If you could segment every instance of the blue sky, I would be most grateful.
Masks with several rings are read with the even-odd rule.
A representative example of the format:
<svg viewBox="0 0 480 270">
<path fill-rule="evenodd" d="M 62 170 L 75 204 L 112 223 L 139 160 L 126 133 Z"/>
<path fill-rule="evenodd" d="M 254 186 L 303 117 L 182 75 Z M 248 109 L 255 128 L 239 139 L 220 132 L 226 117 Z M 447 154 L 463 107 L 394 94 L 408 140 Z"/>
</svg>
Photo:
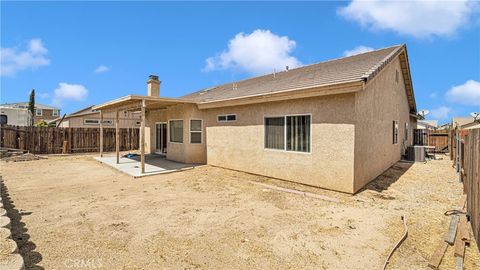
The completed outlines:
<svg viewBox="0 0 480 270">
<path fill-rule="evenodd" d="M 480 32 L 479 5 L 471 1 L 449 2 L 333 2 L 186 2 L 178 3 L 166 2 L 7 2 L 1 1 L 1 103 L 27 101 L 30 89 L 36 88 L 38 103 L 58 105 L 65 114 L 89 105 L 100 103 L 129 94 L 145 94 L 148 74 L 157 74 L 162 81 L 162 96 L 177 97 L 213 85 L 254 76 L 289 65 L 296 66 L 337 58 L 349 53 L 359 52 L 403 43 L 407 44 L 417 105 L 418 109 L 430 109 L 429 118 L 436 118 L 446 123 L 450 117 L 480 110 Z"/>
</svg>

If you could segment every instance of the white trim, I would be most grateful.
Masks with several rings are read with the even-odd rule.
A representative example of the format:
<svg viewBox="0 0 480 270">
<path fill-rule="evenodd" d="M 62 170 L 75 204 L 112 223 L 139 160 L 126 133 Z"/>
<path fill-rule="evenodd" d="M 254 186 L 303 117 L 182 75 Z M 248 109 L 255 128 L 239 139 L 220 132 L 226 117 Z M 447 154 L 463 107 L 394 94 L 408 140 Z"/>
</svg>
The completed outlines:
<svg viewBox="0 0 480 270">
<path fill-rule="evenodd" d="M 184 120 L 182 119 L 169 119 L 167 125 L 168 130 L 167 133 L 168 143 L 177 144 L 183 144 L 184 142 L 184 132 L 185 126 L 183 124 Z M 171 141 L 170 134 L 170 122 L 173 121 L 182 121 L 182 142 L 175 142 Z"/>
<path fill-rule="evenodd" d="M 310 113 L 298 113 L 296 114 L 272 115 L 264 115 L 263 120 L 264 118 L 263 125 L 264 125 L 263 132 L 263 146 L 264 150 L 270 151 L 281 152 L 295 153 L 306 154 L 312 154 L 313 150 L 313 137 L 312 135 L 313 131 L 312 127 L 313 123 L 313 115 Z M 310 138 L 309 140 L 310 148 L 308 152 L 289 150 L 287 150 L 287 119 L 285 119 L 289 116 L 310 116 Z M 266 118 L 279 118 L 281 117 L 285 118 L 284 119 L 284 148 L 282 149 L 278 149 L 266 148 L 265 145 L 266 144 L 265 123 Z"/>
<path fill-rule="evenodd" d="M 236 122 L 237 120 L 237 114 L 233 113 L 228 113 L 226 114 L 220 114 L 216 116 L 217 123 L 218 122 L 222 123 L 227 122 Z M 235 120 L 228 120 L 227 121 L 228 116 L 233 116 L 231 115 L 235 116 Z M 226 120 L 221 120 L 217 119 L 221 116 L 225 116 L 225 118 Z"/>
<path fill-rule="evenodd" d="M 36 108 L 35 111 L 35 116 L 43 116 L 43 109 L 39 108 Z M 41 113 L 38 113 L 39 112 Z"/>
<path fill-rule="evenodd" d="M 57 109 L 53 109 L 52 112 L 52 116 L 59 116 L 59 110 Z"/>
<path fill-rule="evenodd" d="M 189 144 L 194 144 L 196 145 L 203 144 L 203 119 L 195 118 L 190 118 L 189 121 Z M 191 128 L 191 122 L 192 120 L 197 121 L 201 121 L 201 127 L 200 131 L 192 131 Z M 192 132 L 195 133 L 200 133 L 201 135 L 200 140 L 201 138 L 200 143 L 192 143 L 191 140 L 191 136 Z"/>
</svg>

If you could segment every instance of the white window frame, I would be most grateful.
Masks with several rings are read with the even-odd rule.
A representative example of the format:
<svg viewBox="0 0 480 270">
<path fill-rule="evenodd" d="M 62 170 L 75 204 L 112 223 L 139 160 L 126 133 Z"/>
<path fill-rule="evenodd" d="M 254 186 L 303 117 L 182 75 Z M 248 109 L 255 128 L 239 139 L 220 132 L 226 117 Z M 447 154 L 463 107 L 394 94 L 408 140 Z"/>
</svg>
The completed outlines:
<svg viewBox="0 0 480 270">
<path fill-rule="evenodd" d="M 237 114 L 231 113 L 227 114 L 223 114 L 217 115 L 217 122 L 236 122 L 237 120 Z M 227 120 L 228 116 L 235 116 L 235 120 Z M 219 120 L 220 115 L 221 116 L 225 116 L 225 120 Z"/>
<path fill-rule="evenodd" d="M 297 114 L 273 115 L 264 115 L 264 119 L 263 124 L 264 125 L 263 132 L 263 146 L 264 150 L 268 151 L 281 152 L 294 153 L 311 155 L 313 151 L 312 137 L 313 131 L 312 127 L 313 121 L 313 115 L 310 113 L 299 113 Z M 308 152 L 297 151 L 291 150 L 287 150 L 287 117 L 289 116 L 310 116 L 310 141 L 309 139 L 310 148 Z M 265 147 L 266 141 L 265 142 L 266 137 L 265 130 L 266 118 L 278 118 L 280 117 L 284 117 L 284 145 L 283 149 L 277 149 L 267 148 Z"/>
<path fill-rule="evenodd" d="M 184 142 L 184 123 L 183 125 L 184 120 L 182 119 L 169 119 L 168 122 L 167 126 L 168 130 L 167 135 L 168 141 L 167 141 L 168 143 L 177 144 L 183 144 Z M 182 121 L 182 142 L 175 142 L 171 141 L 170 131 L 171 121 Z"/>
<path fill-rule="evenodd" d="M 52 111 L 52 116 L 59 116 L 59 110 L 55 109 Z"/>
<path fill-rule="evenodd" d="M 203 144 L 203 119 L 194 118 L 190 118 L 189 121 L 189 143 L 192 144 Z M 192 120 L 197 121 L 201 121 L 201 127 L 200 131 L 192 131 L 191 128 L 191 122 Z M 192 143 L 191 140 L 191 134 L 193 133 L 200 133 L 200 143 Z"/>
<path fill-rule="evenodd" d="M 35 111 L 35 116 L 43 116 L 43 109 L 36 108 Z"/>
</svg>

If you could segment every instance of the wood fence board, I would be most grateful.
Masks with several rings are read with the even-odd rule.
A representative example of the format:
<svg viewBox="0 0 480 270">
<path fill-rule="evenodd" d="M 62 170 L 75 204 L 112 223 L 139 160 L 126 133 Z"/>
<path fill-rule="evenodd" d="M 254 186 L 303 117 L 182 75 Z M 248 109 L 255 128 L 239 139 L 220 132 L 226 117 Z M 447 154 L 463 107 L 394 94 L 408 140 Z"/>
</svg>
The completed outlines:
<svg viewBox="0 0 480 270">
<path fill-rule="evenodd" d="M 26 127 L 3 125 L 0 128 L 1 143 L 0 144 L 3 147 L 20 149 L 28 151 L 32 153 L 41 154 L 53 154 L 62 153 L 64 141 L 67 141 L 67 153 L 99 152 L 99 144 L 100 132 L 99 128 L 67 128 L 45 127 Z M 119 130 L 120 142 L 120 151 L 139 149 L 139 128 L 123 128 Z M 115 151 L 115 128 L 104 128 L 104 152 L 111 152 Z"/>
</svg>

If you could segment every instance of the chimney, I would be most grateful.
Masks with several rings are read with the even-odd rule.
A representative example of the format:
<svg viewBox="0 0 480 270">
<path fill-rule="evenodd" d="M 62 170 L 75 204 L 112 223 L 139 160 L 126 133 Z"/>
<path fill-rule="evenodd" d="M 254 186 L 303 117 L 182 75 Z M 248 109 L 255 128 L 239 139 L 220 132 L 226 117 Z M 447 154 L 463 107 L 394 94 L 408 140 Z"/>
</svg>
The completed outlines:
<svg viewBox="0 0 480 270">
<path fill-rule="evenodd" d="M 148 80 L 147 81 L 147 96 L 160 96 L 160 85 L 161 81 L 159 81 L 158 76 L 154 75 L 150 75 Z"/>
</svg>

